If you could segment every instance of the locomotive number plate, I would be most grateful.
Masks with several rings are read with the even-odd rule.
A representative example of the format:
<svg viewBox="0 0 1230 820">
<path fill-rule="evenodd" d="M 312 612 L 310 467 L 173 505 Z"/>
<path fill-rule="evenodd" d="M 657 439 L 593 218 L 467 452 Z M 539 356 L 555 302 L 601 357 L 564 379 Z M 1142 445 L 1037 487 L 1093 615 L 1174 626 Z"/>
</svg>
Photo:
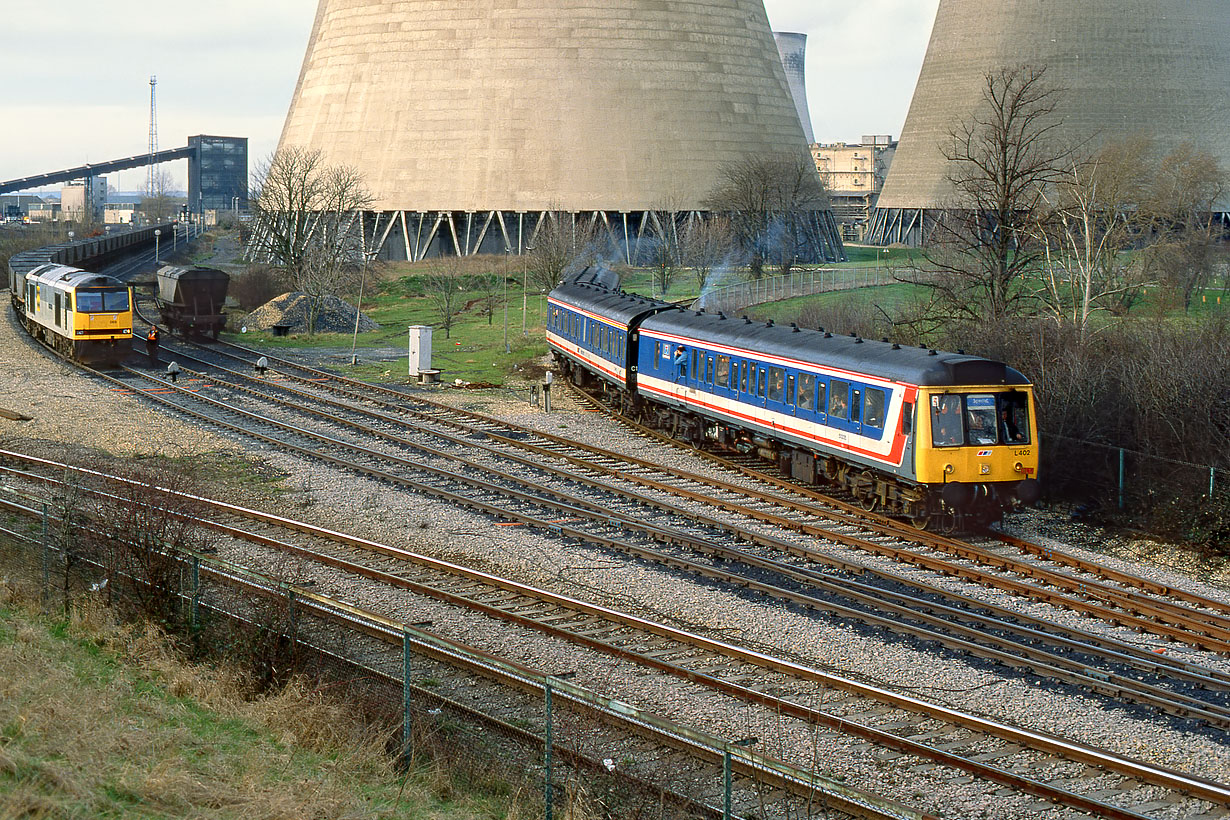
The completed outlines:
<svg viewBox="0 0 1230 820">
<path fill-rule="evenodd" d="M 1024 449 L 1013 450 L 1014 456 L 1021 457 L 1026 457 L 1031 455 L 1031 450 L 1027 448 Z"/>
</svg>

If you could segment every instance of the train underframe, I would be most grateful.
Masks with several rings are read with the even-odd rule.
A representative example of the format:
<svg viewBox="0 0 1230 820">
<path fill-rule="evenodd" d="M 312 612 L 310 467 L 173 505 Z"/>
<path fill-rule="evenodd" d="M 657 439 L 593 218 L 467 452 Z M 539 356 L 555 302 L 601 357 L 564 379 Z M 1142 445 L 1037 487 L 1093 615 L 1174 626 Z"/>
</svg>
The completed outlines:
<svg viewBox="0 0 1230 820">
<path fill-rule="evenodd" d="M 906 519 L 916 527 L 951 532 L 977 530 L 997 521 L 1017 502 L 1009 489 L 992 484 L 953 484 L 934 486 L 907 482 L 890 473 L 884 473 L 834 455 L 815 452 L 753 432 L 631 394 L 564 359 L 560 361 L 564 376 L 586 392 L 601 394 L 602 400 L 630 419 L 697 448 L 710 444 L 730 451 L 755 455 L 775 465 L 783 475 L 805 483 L 838 488 L 849 493 L 864 510 Z"/>
</svg>

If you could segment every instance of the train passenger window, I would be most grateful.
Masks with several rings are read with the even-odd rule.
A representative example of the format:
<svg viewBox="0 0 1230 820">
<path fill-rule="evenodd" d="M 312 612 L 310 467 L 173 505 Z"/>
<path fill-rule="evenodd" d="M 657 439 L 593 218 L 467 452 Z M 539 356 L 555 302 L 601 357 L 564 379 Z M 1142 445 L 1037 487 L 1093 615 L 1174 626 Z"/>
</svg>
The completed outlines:
<svg viewBox="0 0 1230 820">
<path fill-rule="evenodd" d="M 762 367 L 758 369 L 757 377 L 758 381 L 758 388 L 757 393 L 760 398 L 764 398 L 766 394 L 766 380 L 767 372 L 765 368 Z"/>
<path fill-rule="evenodd" d="M 654 352 L 654 370 L 659 369 L 662 358 L 662 345 L 660 341 L 655 341 Z"/>
<path fill-rule="evenodd" d="M 827 407 L 826 400 L 827 384 L 822 381 L 818 381 L 817 388 L 817 393 L 815 407 L 819 413 L 824 414 Z"/>
<path fill-rule="evenodd" d="M 863 421 L 863 425 L 879 428 L 884 427 L 886 396 L 885 391 L 869 388 L 865 391 Z"/>
<path fill-rule="evenodd" d="M 730 356 L 719 355 L 717 359 L 717 372 L 716 370 L 717 385 L 724 388 L 729 386 L 730 382 Z"/>
<path fill-rule="evenodd" d="M 849 419 L 847 402 L 849 393 L 849 383 L 834 379 L 831 383 L 829 392 L 828 413 L 831 418 L 845 420 Z"/>
<path fill-rule="evenodd" d="M 702 374 L 701 366 L 702 358 L 699 350 L 693 349 L 692 354 L 692 361 L 691 372 L 695 378 L 699 378 Z"/>
<path fill-rule="evenodd" d="M 914 404 L 908 402 L 903 404 L 902 411 L 901 431 L 903 435 L 909 435 L 912 431 Z"/>
<path fill-rule="evenodd" d="M 815 376 L 811 374 L 800 374 L 798 378 L 798 407 L 801 410 L 812 411 L 815 409 Z"/>
<path fill-rule="evenodd" d="M 933 444 L 938 447 L 958 446 L 964 443 L 964 432 L 961 414 L 961 396 L 944 394 L 931 396 L 931 420 Z"/>
<path fill-rule="evenodd" d="M 743 362 L 741 367 L 740 382 L 740 391 L 744 393 L 748 393 L 748 378 L 750 366 L 747 362 Z"/>
<path fill-rule="evenodd" d="M 712 384 L 714 376 L 714 358 L 710 356 L 706 358 L 706 363 L 704 377 L 705 383 Z"/>
<path fill-rule="evenodd" d="M 791 406 L 795 405 L 795 377 L 794 374 L 787 376 L 786 395 L 786 403 Z"/>
<path fill-rule="evenodd" d="M 999 422 L 1000 440 L 1005 443 L 1020 444 L 1028 444 L 1030 439 L 1030 430 L 1028 414 L 1028 394 L 1015 391 L 1000 395 Z"/>
<path fill-rule="evenodd" d="M 862 417 L 861 410 L 862 410 L 861 395 L 862 391 L 856 387 L 852 392 L 852 398 L 850 404 L 850 417 L 852 422 L 859 423 Z"/>
<path fill-rule="evenodd" d="M 966 425 L 968 432 L 968 443 L 972 445 L 988 445 L 997 443 L 997 436 L 996 429 L 997 425 L 995 396 L 990 394 L 973 394 L 965 397 L 966 411 Z"/>
<path fill-rule="evenodd" d="M 784 402 L 785 373 L 782 368 L 773 367 L 769 368 L 768 389 L 768 399 L 777 402 Z"/>
</svg>

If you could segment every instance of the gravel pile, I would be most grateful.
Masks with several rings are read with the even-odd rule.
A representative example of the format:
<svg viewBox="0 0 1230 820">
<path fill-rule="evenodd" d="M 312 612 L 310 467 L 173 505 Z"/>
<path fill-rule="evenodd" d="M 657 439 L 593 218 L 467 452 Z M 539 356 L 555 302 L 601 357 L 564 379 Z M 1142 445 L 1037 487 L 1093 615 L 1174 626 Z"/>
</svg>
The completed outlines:
<svg viewBox="0 0 1230 820">
<path fill-rule="evenodd" d="M 290 292 L 277 297 L 249 313 L 242 323 L 250 331 L 270 330 L 276 326 L 289 326 L 291 333 L 307 333 L 310 298 L 305 292 Z M 320 309 L 315 322 L 315 333 L 347 333 L 355 331 L 356 312 L 359 318 L 358 328 L 361 333 L 378 329 L 379 325 L 340 298 L 326 295 L 321 301 Z"/>
</svg>

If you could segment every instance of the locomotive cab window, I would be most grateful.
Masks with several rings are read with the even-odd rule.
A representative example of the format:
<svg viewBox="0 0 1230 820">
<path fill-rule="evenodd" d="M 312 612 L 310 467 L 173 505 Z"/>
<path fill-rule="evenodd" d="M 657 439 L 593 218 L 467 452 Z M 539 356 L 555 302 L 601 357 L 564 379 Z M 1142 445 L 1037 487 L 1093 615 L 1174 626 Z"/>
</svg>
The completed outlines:
<svg viewBox="0 0 1230 820">
<path fill-rule="evenodd" d="M 959 446 L 964 443 L 964 432 L 962 419 L 961 398 L 956 395 L 932 395 L 931 400 L 931 420 L 933 443 L 936 447 Z"/>
<path fill-rule="evenodd" d="M 999 416 L 999 432 L 1001 442 L 1007 444 L 1030 444 L 1030 428 L 1028 414 L 1028 395 L 1022 392 L 1011 392 L 1000 395 Z"/>
<path fill-rule="evenodd" d="M 800 374 L 798 377 L 798 402 L 797 406 L 801 410 L 811 411 L 815 410 L 815 376 L 810 374 Z"/>
<path fill-rule="evenodd" d="M 973 445 L 988 445 L 997 443 L 996 422 L 996 403 L 994 395 L 986 394 L 973 394 L 965 397 L 966 411 L 965 418 L 968 435 L 968 444 Z"/>
</svg>

